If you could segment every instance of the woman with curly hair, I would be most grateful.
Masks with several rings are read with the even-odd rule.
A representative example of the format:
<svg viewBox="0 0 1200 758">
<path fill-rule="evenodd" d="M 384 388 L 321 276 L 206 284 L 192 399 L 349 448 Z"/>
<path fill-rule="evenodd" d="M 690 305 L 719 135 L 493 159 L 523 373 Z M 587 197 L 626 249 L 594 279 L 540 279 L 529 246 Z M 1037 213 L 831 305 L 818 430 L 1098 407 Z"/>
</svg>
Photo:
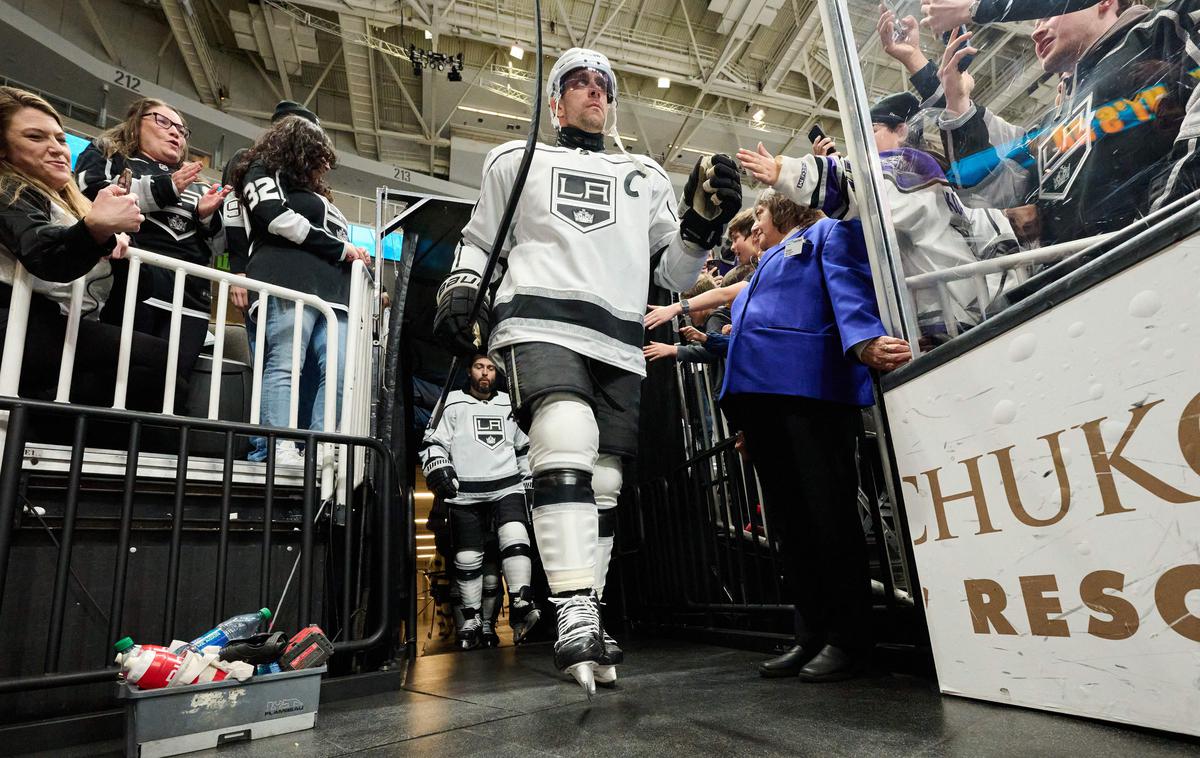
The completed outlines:
<svg viewBox="0 0 1200 758">
<path fill-rule="evenodd" d="M 331 203 L 331 193 L 323 177 L 338 161 L 331 141 L 318 125 L 295 115 L 278 120 L 245 154 L 231 176 L 247 218 L 251 252 L 245 273 L 250 278 L 316 295 L 332 305 L 338 316 L 338 358 L 337 403 L 341 401 L 351 266 L 356 259 L 370 264 L 368 252 L 349 243 L 349 226 L 343 214 Z M 257 301 L 250 306 L 251 319 L 267 318 L 261 398 L 261 424 L 283 428 L 289 426 L 293 333 L 296 320 L 296 303 L 271 297 L 264 308 Z M 319 378 L 312 407 L 309 429 L 322 431 L 326 373 L 327 323 L 313 307 L 302 310 L 300 366 L 315 360 Z M 304 465 L 295 443 L 280 441 L 275 458 L 283 464 Z"/>
<path fill-rule="evenodd" d="M 123 122 L 102 134 L 80 155 L 76 168 L 79 187 L 88 198 L 95 198 L 102 189 L 115 184 L 127 168 L 131 173 L 130 194 L 135 197 L 146 220 L 132 238 L 132 246 L 208 267 L 213 257 L 209 242 L 220 230 L 220 203 L 229 190 L 218 185 L 206 186 L 197 182 L 202 165 L 185 161 L 190 130 L 179 113 L 160 100 L 145 97 L 132 103 Z M 185 380 L 189 378 L 208 334 L 211 284 L 205 279 L 190 276 L 186 281 L 180 332 L 178 375 Z M 174 283 L 174 273 L 157 267 L 143 268 L 139 284 L 139 304 L 135 311 L 134 330 L 169 339 Z M 121 325 L 128 263 L 116 264 L 112 303 L 102 318 L 110 323 Z"/>
</svg>

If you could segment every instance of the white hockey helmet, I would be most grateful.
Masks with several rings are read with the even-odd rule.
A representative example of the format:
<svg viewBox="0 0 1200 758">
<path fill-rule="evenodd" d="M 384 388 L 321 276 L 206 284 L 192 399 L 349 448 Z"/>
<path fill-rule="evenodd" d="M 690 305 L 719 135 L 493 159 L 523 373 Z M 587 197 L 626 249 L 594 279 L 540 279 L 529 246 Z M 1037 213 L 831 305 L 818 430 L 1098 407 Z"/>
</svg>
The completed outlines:
<svg viewBox="0 0 1200 758">
<path fill-rule="evenodd" d="M 571 48 L 564 52 L 551 68 L 546 85 L 546 95 L 550 106 L 552 123 L 556 129 L 560 128 L 554 104 L 562 96 L 562 81 L 567 74 L 581 68 L 591 69 L 603 74 L 608 81 L 608 102 L 615 106 L 617 99 L 617 85 L 616 78 L 608 58 L 600 52 L 584 48 Z"/>
</svg>

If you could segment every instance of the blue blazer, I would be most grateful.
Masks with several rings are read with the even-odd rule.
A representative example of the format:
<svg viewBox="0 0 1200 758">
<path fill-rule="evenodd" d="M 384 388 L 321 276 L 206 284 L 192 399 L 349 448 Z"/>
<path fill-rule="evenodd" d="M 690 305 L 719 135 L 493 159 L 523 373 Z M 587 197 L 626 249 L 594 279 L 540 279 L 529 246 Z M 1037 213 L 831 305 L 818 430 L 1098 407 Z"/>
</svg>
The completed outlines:
<svg viewBox="0 0 1200 758">
<path fill-rule="evenodd" d="M 868 369 L 853 355 L 853 345 L 886 334 L 879 315 L 860 221 L 824 218 L 764 252 L 750 283 L 737 297 L 732 308 L 732 330 L 722 397 L 744 393 L 792 395 L 864 407 L 874 403 Z"/>
</svg>

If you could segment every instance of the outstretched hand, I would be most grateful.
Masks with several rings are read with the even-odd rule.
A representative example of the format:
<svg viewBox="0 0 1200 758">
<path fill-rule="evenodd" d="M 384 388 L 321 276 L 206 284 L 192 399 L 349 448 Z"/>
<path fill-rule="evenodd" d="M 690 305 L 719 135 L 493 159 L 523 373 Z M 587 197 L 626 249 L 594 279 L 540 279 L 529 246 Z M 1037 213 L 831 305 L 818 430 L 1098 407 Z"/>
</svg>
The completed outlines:
<svg viewBox="0 0 1200 758">
<path fill-rule="evenodd" d="M 973 22 L 970 12 L 971 0 L 922 0 L 921 6 L 922 16 L 921 24 L 930 28 L 938 35 L 954 29 L 959 26 Z"/>
<path fill-rule="evenodd" d="M 884 6 L 880 6 L 881 13 L 877 28 L 881 46 L 885 53 L 905 66 L 910 75 L 920 70 L 928 61 L 920 49 L 919 38 L 920 33 L 917 19 L 910 15 L 898 20 L 895 13 Z"/>
<path fill-rule="evenodd" d="M 648 345 L 643 348 L 644 358 L 650 362 L 666 358 L 676 358 L 678 353 L 678 346 L 653 341 Z"/>
<path fill-rule="evenodd" d="M 206 190 L 200 199 L 197 204 L 197 214 L 199 218 L 205 219 L 211 216 L 221 205 L 226 197 L 232 191 L 232 186 L 224 186 L 220 184 L 212 184 Z"/>
<path fill-rule="evenodd" d="M 942 83 L 946 102 L 945 109 L 948 115 L 955 116 L 965 113 L 970 106 L 970 100 L 975 81 L 971 75 L 960 70 L 960 64 L 965 57 L 977 54 L 978 50 L 967 43 L 973 36 L 973 32 L 968 31 L 961 34 L 951 34 L 938 71 L 938 77 Z"/>
<path fill-rule="evenodd" d="M 662 306 L 648 306 L 648 312 L 643 321 L 645 329 L 650 330 L 669 322 L 673 318 L 682 312 L 678 303 Z"/>
<path fill-rule="evenodd" d="M 768 186 L 773 186 L 778 180 L 780 172 L 779 160 L 767 150 L 761 141 L 754 151 L 743 148 L 738 151 L 737 158 L 742 167 L 758 181 Z"/>
</svg>

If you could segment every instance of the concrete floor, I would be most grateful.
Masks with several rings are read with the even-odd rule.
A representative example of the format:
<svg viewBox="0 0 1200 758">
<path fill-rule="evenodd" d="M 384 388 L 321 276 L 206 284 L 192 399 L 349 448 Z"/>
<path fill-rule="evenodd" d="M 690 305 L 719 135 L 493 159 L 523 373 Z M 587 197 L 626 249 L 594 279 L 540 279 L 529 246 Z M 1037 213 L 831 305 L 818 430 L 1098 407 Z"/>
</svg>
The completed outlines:
<svg viewBox="0 0 1200 758">
<path fill-rule="evenodd" d="M 630 645 L 618 688 L 600 691 L 589 705 L 579 688 L 553 671 L 549 644 L 422 657 L 416 662 L 407 690 L 322 706 L 316 729 L 190 755 L 197 756 L 333 756 L 353 753 L 454 758 L 516 756 L 971 756 L 1133 756 L 1148 758 L 1200 755 L 1200 741 L 1086 720 L 941 696 L 926 679 L 881 673 L 844 683 L 811 686 L 796 680 L 763 680 L 753 671 L 760 654 L 669 640 L 649 640 Z M 111 753 L 120 746 L 110 742 L 69 752 L 94 758 Z"/>
</svg>

